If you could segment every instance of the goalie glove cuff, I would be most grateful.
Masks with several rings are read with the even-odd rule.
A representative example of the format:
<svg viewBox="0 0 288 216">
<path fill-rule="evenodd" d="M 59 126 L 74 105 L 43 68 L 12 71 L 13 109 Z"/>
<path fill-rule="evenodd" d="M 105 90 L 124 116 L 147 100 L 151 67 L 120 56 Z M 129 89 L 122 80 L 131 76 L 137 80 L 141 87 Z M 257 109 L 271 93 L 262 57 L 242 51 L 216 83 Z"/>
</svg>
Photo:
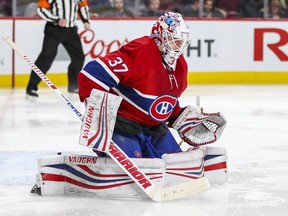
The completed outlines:
<svg viewBox="0 0 288 216">
<path fill-rule="evenodd" d="M 197 120 L 200 118 L 201 114 L 194 106 L 190 105 L 186 107 L 173 123 L 172 126 L 175 129 L 179 132 L 183 133 L 188 129 L 191 127 L 201 123 Z"/>
</svg>

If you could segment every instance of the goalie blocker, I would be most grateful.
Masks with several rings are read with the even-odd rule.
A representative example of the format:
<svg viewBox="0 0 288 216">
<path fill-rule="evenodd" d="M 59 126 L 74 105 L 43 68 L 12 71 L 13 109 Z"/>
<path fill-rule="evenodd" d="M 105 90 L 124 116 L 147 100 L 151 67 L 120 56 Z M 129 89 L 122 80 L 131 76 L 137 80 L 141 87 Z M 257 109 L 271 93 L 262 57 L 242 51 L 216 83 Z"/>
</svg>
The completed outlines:
<svg viewBox="0 0 288 216">
<path fill-rule="evenodd" d="M 86 155 L 69 154 L 69 155 L 46 156 L 38 159 L 38 166 L 37 183 L 33 188 L 31 192 L 46 196 L 57 195 L 93 195 L 106 198 L 139 199 L 149 198 L 129 177 L 126 173 L 122 171 L 112 159 Z M 227 181 L 226 151 L 224 148 L 212 147 L 205 147 L 190 151 L 163 155 L 162 159 L 136 158 L 132 159 L 147 176 L 159 187 L 167 187 L 190 181 L 206 176 L 211 183 L 216 183 L 220 184 Z"/>
</svg>

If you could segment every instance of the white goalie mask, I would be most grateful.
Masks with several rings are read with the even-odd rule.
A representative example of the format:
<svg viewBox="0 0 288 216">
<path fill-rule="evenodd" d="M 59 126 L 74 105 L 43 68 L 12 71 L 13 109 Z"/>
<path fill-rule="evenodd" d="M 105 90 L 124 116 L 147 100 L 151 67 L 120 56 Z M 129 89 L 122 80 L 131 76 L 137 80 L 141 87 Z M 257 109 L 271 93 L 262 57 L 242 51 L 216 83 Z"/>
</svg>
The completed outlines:
<svg viewBox="0 0 288 216">
<path fill-rule="evenodd" d="M 172 12 L 166 12 L 160 16 L 155 24 L 153 25 L 151 35 L 150 34 L 151 39 L 155 41 L 159 48 L 159 49 L 163 54 L 163 59 L 168 66 L 175 70 L 177 62 L 177 60 L 182 54 L 189 44 L 190 42 L 189 32 L 189 28 L 183 19 L 181 14 Z"/>
</svg>

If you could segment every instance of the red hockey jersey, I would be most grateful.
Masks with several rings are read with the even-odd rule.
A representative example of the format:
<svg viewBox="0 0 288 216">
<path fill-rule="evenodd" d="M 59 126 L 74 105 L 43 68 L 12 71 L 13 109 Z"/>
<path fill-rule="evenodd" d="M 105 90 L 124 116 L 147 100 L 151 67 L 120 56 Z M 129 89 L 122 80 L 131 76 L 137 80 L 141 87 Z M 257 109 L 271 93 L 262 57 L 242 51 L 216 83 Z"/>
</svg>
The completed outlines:
<svg viewBox="0 0 288 216">
<path fill-rule="evenodd" d="M 111 92 L 124 98 L 118 110 L 118 115 L 135 121 L 141 124 L 150 125 L 156 125 L 160 122 L 167 121 L 172 117 L 178 114 L 181 109 L 178 102 L 178 98 L 187 87 L 187 64 L 182 54 L 177 61 L 177 65 L 175 71 L 169 70 L 165 65 L 162 60 L 161 54 L 155 42 L 147 36 L 136 39 L 123 46 L 118 50 L 110 53 L 103 57 L 100 57 L 86 64 L 78 76 L 80 100 L 83 102 L 89 96 L 92 89 L 94 88 L 105 91 Z"/>
</svg>

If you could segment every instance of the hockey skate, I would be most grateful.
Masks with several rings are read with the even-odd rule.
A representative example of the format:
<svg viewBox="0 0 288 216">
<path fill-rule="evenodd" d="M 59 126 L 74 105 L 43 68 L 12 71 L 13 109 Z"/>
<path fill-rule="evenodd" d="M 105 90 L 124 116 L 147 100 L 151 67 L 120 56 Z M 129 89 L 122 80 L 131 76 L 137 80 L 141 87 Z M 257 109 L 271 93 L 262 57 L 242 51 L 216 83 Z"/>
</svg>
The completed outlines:
<svg viewBox="0 0 288 216">
<path fill-rule="evenodd" d="M 29 90 L 31 89 L 28 90 L 27 88 L 26 93 L 27 99 L 28 97 L 37 98 L 39 96 L 36 91 L 37 90 Z"/>
</svg>

